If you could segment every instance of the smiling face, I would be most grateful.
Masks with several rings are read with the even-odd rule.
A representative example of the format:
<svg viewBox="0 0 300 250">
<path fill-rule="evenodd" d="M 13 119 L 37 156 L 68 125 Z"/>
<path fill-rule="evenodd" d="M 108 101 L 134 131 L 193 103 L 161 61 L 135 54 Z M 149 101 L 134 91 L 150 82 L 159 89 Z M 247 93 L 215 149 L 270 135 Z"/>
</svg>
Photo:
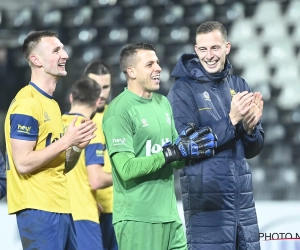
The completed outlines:
<svg viewBox="0 0 300 250">
<path fill-rule="evenodd" d="M 226 55 L 229 54 L 231 46 L 229 42 L 225 41 L 221 34 L 219 30 L 215 30 L 208 33 L 201 33 L 196 36 L 196 40 L 195 51 L 199 58 L 200 62 L 204 68 L 208 73 L 216 73 L 222 71 L 224 67 L 226 60 Z"/>
<path fill-rule="evenodd" d="M 32 63 L 39 67 L 43 69 L 45 73 L 58 77 L 67 75 L 65 68 L 66 60 L 68 59 L 68 55 L 64 49 L 63 45 L 57 37 L 43 37 L 34 50 L 30 56 Z"/>
<path fill-rule="evenodd" d="M 135 56 L 134 63 L 135 64 L 127 68 L 127 72 L 130 78 L 136 81 L 135 87 L 138 93 L 147 93 L 151 95 L 152 92 L 158 90 L 160 86 L 160 76 L 161 68 L 159 64 L 159 61 L 156 55 L 155 51 L 149 50 L 144 50 L 140 49 L 142 50 L 138 50 Z"/>
</svg>

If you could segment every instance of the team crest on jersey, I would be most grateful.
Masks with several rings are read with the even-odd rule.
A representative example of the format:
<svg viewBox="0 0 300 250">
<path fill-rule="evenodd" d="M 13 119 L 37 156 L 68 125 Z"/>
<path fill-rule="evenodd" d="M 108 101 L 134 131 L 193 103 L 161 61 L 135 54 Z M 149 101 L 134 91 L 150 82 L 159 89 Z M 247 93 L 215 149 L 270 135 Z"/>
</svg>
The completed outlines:
<svg viewBox="0 0 300 250">
<path fill-rule="evenodd" d="M 206 101 L 211 101 L 209 93 L 206 91 L 204 93 L 203 91 L 203 96 Z"/>
<path fill-rule="evenodd" d="M 232 98 L 236 93 L 235 90 L 234 90 L 230 88 L 230 93 Z"/>
<path fill-rule="evenodd" d="M 45 110 L 44 113 L 44 122 L 46 122 L 50 120 L 50 118 L 47 112 Z"/>
<path fill-rule="evenodd" d="M 142 119 L 142 125 L 143 123 L 142 127 L 145 127 L 149 125 L 146 120 L 147 119 Z"/>
<path fill-rule="evenodd" d="M 166 115 L 166 120 L 169 125 L 171 125 L 171 118 L 169 114 L 168 113 L 164 114 Z"/>
</svg>

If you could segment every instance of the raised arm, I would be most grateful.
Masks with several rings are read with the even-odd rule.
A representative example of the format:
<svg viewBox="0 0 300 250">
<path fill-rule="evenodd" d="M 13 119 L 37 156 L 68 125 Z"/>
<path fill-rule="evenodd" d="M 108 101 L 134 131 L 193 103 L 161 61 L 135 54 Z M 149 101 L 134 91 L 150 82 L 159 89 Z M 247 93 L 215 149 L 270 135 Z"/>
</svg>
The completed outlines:
<svg viewBox="0 0 300 250">
<path fill-rule="evenodd" d="M 68 130 L 66 134 L 61 138 L 42 149 L 38 150 L 35 149 L 37 140 L 24 140 L 12 138 L 11 139 L 12 154 L 17 171 L 21 174 L 27 174 L 32 172 L 46 165 L 56 157 L 63 152 L 68 149 L 66 160 L 66 172 L 74 167 L 79 157 L 80 153 L 75 151 L 74 149 L 69 147 L 75 146 L 81 149 L 85 147 L 94 136 L 95 125 L 92 121 L 88 121 L 75 127 L 76 118 L 75 117 L 71 124 L 73 124 L 72 128 Z"/>
</svg>

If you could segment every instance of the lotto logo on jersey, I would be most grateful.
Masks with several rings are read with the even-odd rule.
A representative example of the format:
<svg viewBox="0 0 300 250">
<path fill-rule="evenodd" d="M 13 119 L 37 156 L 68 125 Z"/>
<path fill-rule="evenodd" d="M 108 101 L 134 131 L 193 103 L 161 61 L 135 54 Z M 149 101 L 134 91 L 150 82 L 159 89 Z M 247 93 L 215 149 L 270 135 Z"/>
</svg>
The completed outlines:
<svg viewBox="0 0 300 250">
<path fill-rule="evenodd" d="M 113 139 L 113 145 L 115 146 L 120 145 L 124 145 L 126 141 L 126 139 L 124 138 L 116 138 L 118 139 Z"/>
<path fill-rule="evenodd" d="M 171 142 L 170 141 L 167 137 L 166 139 L 162 139 L 161 141 L 161 145 L 159 144 L 152 144 L 152 141 L 151 140 L 147 140 L 146 143 L 146 156 L 151 156 L 151 155 L 159 152 L 162 151 L 162 146 L 166 144 L 167 142 Z"/>
<path fill-rule="evenodd" d="M 31 126 L 25 126 L 18 124 L 18 132 L 28 134 L 30 134 Z"/>
</svg>

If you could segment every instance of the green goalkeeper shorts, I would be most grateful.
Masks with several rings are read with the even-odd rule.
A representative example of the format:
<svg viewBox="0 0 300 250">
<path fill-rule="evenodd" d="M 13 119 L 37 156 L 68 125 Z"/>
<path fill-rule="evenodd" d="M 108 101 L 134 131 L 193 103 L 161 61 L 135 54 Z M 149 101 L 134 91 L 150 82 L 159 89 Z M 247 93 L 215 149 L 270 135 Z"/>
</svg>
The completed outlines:
<svg viewBox="0 0 300 250">
<path fill-rule="evenodd" d="M 114 225 L 116 236 L 118 243 L 119 250 L 183 250 L 187 250 L 187 246 L 185 233 L 180 219 L 176 221 L 165 223 L 150 223 L 134 221 L 122 221 L 115 224 Z"/>
</svg>

